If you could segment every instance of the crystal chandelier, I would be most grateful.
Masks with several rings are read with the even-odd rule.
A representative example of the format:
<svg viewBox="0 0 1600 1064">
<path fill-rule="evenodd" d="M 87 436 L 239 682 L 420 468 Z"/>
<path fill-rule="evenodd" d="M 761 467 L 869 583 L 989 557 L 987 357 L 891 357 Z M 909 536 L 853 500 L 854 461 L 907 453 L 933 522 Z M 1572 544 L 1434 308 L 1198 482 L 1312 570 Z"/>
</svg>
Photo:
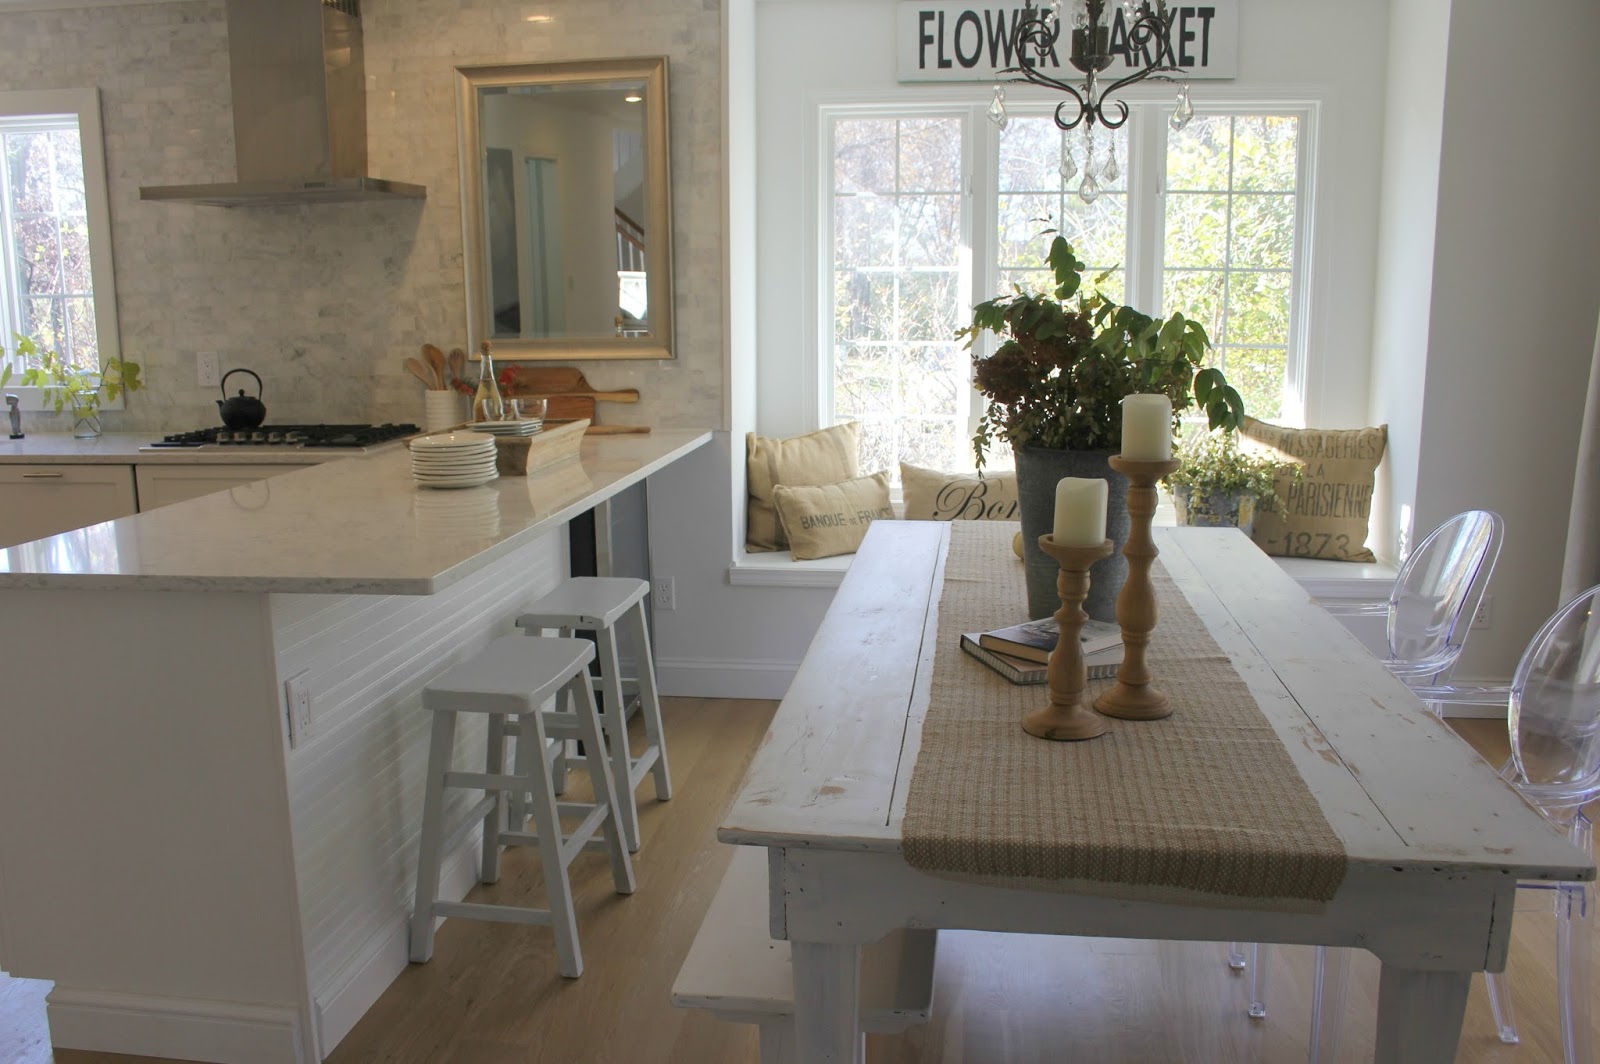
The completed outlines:
<svg viewBox="0 0 1600 1064">
<path fill-rule="evenodd" d="M 1098 197 L 1102 182 L 1114 183 L 1120 176 L 1114 137 L 1109 140 L 1103 160 L 1097 159 L 1095 126 L 1114 131 L 1126 123 L 1130 110 L 1125 102 L 1112 96 L 1127 86 L 1149 79 L 1176 82 L 1180 85 L 1170 124 L 1175 131 L 1186 127 L 1193 114 L 1187 77 L 1177 64 L 1169 37 L 1176 12 L 1161 0 L 1120 0 L 1125 37 L 1119 48 L 1112 50 L 1112 33 L 1116 10 L 1108 0 L 1055 0 L 1047 6 L 1036 7 L 1029 0 L 1015 29 L 1018 65 L 999 71 L 1003 75 L 1019 75 L 1008 80 L 1045 86 L 1067 94 L 1054 110 L 1054 121 L 1063 132 L 1083 127 L 1082 166 L 1075 160 L 1067 138 L 1063 138 L 1059 170 L 1066 183 L 1081 174 L 1078 193 L 1086 203 Z M 1071 19 L 1070 64 L 1085 75 L 1081 86 L 1044 73 L 1045 57 L 1052 54 L 1062 34 L 1064 17 Z M 1102 85 L 1099 76 L 1124 54 L 1151 57 L 1147 65 Z M 1008 123 L 1004 85 L 997 83 L 988 116 L 1002 131 Z"/>
</svg>

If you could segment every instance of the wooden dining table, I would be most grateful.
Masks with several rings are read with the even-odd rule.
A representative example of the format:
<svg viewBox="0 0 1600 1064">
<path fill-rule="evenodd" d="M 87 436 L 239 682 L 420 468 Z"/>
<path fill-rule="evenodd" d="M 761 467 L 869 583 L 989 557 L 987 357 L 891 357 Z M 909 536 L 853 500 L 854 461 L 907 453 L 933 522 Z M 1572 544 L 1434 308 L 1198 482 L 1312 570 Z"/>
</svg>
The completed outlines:
<svg viewBox="0 0 1600 1064">
<path fill-rule="evenodd" d="M 1236 530 L 1156 529 L 1161 563 L 1246 685 L 1343 846 L 1348 868 L 1332 899 L 1318 906 L 1273 907 L 1251 899 L 1209 898 L 1203 905 L 1102 890 L 1075 893 L 930 875 L 906 862 L 902 832 L 936 655 L 962 654 L 957 644 L 939 637 L 938 612 L 952 530 L 946 523 L 882 521 L 873 523 L 717 834 L 723 842 L 768 848 L 771 937 L 789 940 L 793 959 L 798 1057 L 803 1064 L 859 1062 L 858 989 L 861 948 L 896 928 L 957 929 L 1164 940 L 1247 941 L 1364 948 L 1382 961 L 1375 1057 L 1379 1064 L 1443 1064 L 1454 1060 L 1472 972 L 1505 968 L 1517 881 L 1592 881 L 1595 864 L 1554 829 L 1288 575 Z"/>
</svg>

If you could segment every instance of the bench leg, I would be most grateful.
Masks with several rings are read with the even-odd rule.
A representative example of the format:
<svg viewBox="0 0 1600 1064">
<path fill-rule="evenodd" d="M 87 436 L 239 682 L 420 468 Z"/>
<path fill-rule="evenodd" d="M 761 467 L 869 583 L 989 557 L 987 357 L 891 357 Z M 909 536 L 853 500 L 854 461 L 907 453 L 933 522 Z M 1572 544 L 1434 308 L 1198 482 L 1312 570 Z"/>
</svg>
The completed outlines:
<svg viewBox="0 0 1600 1064">
<path fill-rule="evenodd" d="M 495 794 L 495 805 L 484 815 L 482 856 L 479 879 L 482 884 L 493 884 L 498 882 L 500 874 L 500 832 L 506 810 L 507 798 L 503 791 Z M 505 753 L 505 731 L 503 714 L 490 714 L 487 725 L 485 774 L 495 775 L 504 773 Z"/>
<path fill-rule="evenodd" d="M 657 686 L 643 600 L 628 612 L 637 650 L 637 679 L 639 699 L 648 742 L 656 751 L 656 760 L 651 769 L 656 799 L 662 801 L 671 800 L 672 789 Z"/>
<path fill-rule="evenodd" d="M 582 975 L 583 965 L 570 880 L 562 854 L 563 832 L 544 754 L 546 737 L 539 711 L 520 715 L 517 771 L 525 780 L 531 799 L 531 813 L 536 825 L 542 872 L 549 900 L 550 924 L 555 940 L 559 974 L 565 977 L 576 978 Z"/>
<path fill-rule="evenodd" d="M 795 996 L 796 1047 L 799 1064 L 863 1064 L 859 1011 L 860 945 L 791 941 Z"/>
<path fill-rule="evenodd" d="M 591 772 L 596 804 L 605 803 L 609 811 L 602 824 L 616 892 L 630 895 L 635 889 L 635 880 L 625 836 L 618 819 L 616 789 L 608 773 L 603 769 Z M 587 746 L 597 751 L 603 748 L 598 714 L 591 687 L 586 676 L 578 675 L 568 686 L 576 705 L 578 726 Z"/>
<path fill-rule="evenodd" d="M 441 847 L 443 831 L 443 798 L 445 774 L 450 770 L 454 741 L 456 716 L 454 712 L 434 711 L 424 800 L 415 892 L 409 939 L 410 961 L 420 963 L 430 960 L 433 952 L 435 923 L 434 912 L 442 860 Z"/>
<path fill-rule="evenodd" d="M 616 802 L 612 807 L 620 821 L 629 851 L 637 852 L 641 845 L 637 807 L 631 779 L 631 757 L 628 740 L 626 703 L 621 681 L 621 673 L 615 632 L 612 628 L 602 627 L 595 631 L 600 662 L 601 684 L 606 703 L 605 728 L 610 744 L 608 759 L 600 749 L 590 756 L 589 764 L 596 768 L 608 760 L 616 793 Z"/>
</svg>

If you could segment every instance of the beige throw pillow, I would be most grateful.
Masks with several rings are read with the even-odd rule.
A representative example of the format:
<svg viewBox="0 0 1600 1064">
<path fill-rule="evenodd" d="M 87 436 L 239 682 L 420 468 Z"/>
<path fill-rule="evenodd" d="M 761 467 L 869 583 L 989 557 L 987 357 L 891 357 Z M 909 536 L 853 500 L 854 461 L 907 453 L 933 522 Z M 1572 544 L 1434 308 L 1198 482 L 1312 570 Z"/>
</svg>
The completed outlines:
<svg viewBox="0 0 1600 1064">
<path fill-rule="evenodd" d="M 885 472 L 826 485 L 796 487 L 781 484 L 774 491 L 775 502 L 795 560 L 806 560 L 854 553 L 859 547 L 872 520 L 894 518 L 889 491 L 889 473 Z"/>
<path fill-rule="evenodd" d="M 1241 432 L 1243 450 L 1285 462 L 1274 483 L 1278 501 L 1264 501 L 1257 509 L 1251 538 L 1268 554 L 1274 555 L 1360 562 L 1374 562 L 1374 555 L 1366 546 L 1376 470 L 1386 449 L 1387 426 L 1349 430 L 1292 429 L 1247 418 Z M 1293 474 L 1292 463 L 1302 464 L 1303 477 L 1297 481 Z"/>
<path fill-rule="evenodd" d="M 774 492 L 777 485 L 808 486 L 831 484 L 858 476 L 858 430 L 855 421 L 803 435 L 779 439 L 747 433 L 747 550 L 754 552 L 785 550 L 789 547 L 774 504 Z"/>
<path fill-rule="evenodd" d="M 974 474 L 944 473 L 901 462 L 900 467 L 905 520 L 1018 520 L 1018 499 L 1015 473 L 991 474 L 981 478 Z"/>
</svg>

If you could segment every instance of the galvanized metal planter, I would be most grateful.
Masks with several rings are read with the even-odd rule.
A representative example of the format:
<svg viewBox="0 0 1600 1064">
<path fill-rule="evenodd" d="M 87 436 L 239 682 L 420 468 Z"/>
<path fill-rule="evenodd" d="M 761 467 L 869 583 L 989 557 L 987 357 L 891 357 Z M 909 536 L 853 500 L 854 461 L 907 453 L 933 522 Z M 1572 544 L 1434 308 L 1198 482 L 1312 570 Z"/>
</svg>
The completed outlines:
<svg viewBox="0 0 1600 1064">
<path fill-rule="evenodd" d="M 1189 485 L 1174 485 L 1172 489 L 1177 522 L 1181 525 L 1201 527 L 1237 527 L 1247 536 L 1251 535 L 1257 497 L 1248 493 L 1196 493 Z"/>
<path fill-rule="evenodd" d="M 1108 465 L 1112 451 L 1073 451 L 1043 448 L 1023 447 L 1016 450 L 1019 509 L 1021 518 L 1029 619 L 1051 616 L 1061 605 L 1056 589 L 1059 564 L 1039 550 L 1038 537 L 1053 530 L 1056 482 L 1065 477 L 1105 479 L 1109 484 L 1107 535 L 1115 543 L 1115 553 L 1093 565 L 1090 570 L 1091 585 L 1083 607 L 1092 619 L 1114 623 L 1116 599 L 1127 577 L 1127 562 L 1121 553 L 1131 529 L 1127 508 L 1127 479 Z"/>
</svg>

